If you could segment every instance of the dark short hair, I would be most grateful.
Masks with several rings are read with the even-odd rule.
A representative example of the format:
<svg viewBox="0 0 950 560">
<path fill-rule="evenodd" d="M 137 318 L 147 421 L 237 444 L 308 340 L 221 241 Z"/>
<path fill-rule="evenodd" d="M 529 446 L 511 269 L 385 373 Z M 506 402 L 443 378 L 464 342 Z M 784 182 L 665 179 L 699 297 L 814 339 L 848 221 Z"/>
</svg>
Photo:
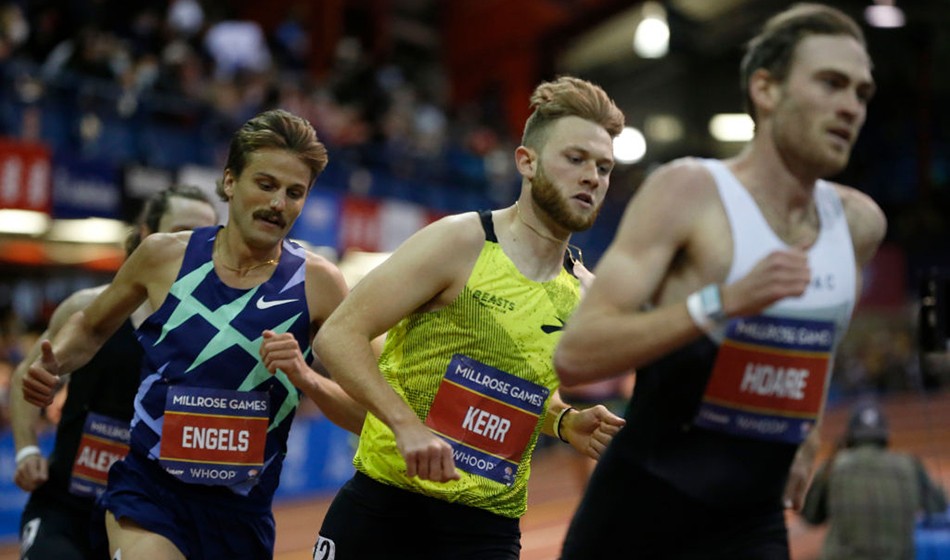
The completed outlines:
<svg viewBox="0 0 950 560">
<path fill-rule="evenodd" d="M 777 81 L 782 81 L 787 77 L 795 50 L 802 40 L 812 35 L 840 35 L 852 37 L 866 47 L 864 35 L 859 25 L 849 16 L 840 10 L 826 5 L 811 3 L 799 3 L 771 17 L 764 25 L 760 33 L 749 41 L 740 68 L 741 85 L 747 112 L 756 120 L 755 107 L 748 90 L 751 77 L 757 69 L 766 69 Z"/>
<path fill-rule="evenodd" d="M 246 166 L 248 154 L 261 149 L 270 148 L 284 149 L 295 153 L 311 170 L 309 188 L 328 164 L 328 155 L 325 146 L 319 141 L 312 125 L 304 119 L 285 110 L 275 109 L 261 113 L 244 123 L 239 130 L 235 132 L 232 138 L 225 168 L 230 170 L 235 177 L 240 176 Z M 216 192 L 223 202 L 229 200 L 224 191 L 223 181 L 218 180 Z"/>
<path fill-rule="evenodd" d="M 563 76 L 551 82 L 542 82 L 534 91 L 530 99 L 530 105 L 534 110 L 526 122 L 523 134 L 522 145 L 536 149 L 540 148 L 546 141 L 546 132 L 550 125 L 563 117 L 576 116 L 599 124 L 613 137 L 619 135 L 626 123 L 623 113 L 601 87 L 588 81 L 573 77 Z"/>
<path fill-rule="evenodd" d="M 883 410 L 873 402 L 864 402 L 856 405 L 852 410 L 845 436 L 845 442 L 848 447 L 865 444 L 875 444 L 883 447 L 887 446 L 889 439 L 889 432 L 888 423 Z"/>
<path fill-rule="evenodd" d="M 131 254 L 141 242 L 143 237 L 142 232 L 143 227 L 150 232 L 157 232 L 162 218 L 168 211 L 171 197 L 177 197 L 195 200 L 212 205 L 209 197 L 198 187 L 185 184 L 175 184 L 154 194 L 146 200 L 130 233 L 126 239 L 125 245 L 126 255 Z"/>
</svg>

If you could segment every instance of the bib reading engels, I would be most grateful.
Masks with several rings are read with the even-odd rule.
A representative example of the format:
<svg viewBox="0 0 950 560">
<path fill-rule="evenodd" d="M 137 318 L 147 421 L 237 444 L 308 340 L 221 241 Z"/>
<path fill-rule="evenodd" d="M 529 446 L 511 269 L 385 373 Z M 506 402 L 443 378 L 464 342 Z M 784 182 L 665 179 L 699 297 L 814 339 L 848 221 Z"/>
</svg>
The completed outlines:
<svg viewBox="0 0 950 560">
<path fill-rule="evenodd" d="M 437 311 L 411 314 L 390 330 L 378 365 L 387 380 L 426 424 L 453 447 L 453 455 L 462 479 L 443 483 L 408 478 L 391 429 L 368 413 L 354 462 L 358 470 L 380 482 L 444 500 L 481 508 L 506 517 L 520 517 L 526 511 L 529 461 L 534 449 L 550 394 L 558 385 L 552 362 L 553 350 L 561 334 L 560 329 L 579 301 L 579 282 L 565 269 L 552 281 L 536 282 L 523 277 L 497 242 L 489 213 L 481 215 L 487 238 L 468 281 L 456 301 Z"/>
<path fill-rule="evenodd" d="M 820 223 L 817 239 L 807 251 L 812 280 L 802 297 L 783 299 L 756 316 L 735 318 L 693 343 L 638 370 L 636 390 L 627 415 L 627 426 L 614 441 L 624 456 L 693 497 L 711 504 L 738 507 L 754 502 L 780 503 L 788 471 L 797 448 L 814 426 L 824 404 L 836 347 L 848 325 L 856 293 L 856 262 L 845 212 L 833 186 L 821 180 L 815 184 L 814 198 Z M 716 182 L 732 232 L 733 260 L 725 284 L 730 284 L 746 275 L 767 253 L 789 247 L 773 232 L 750 194 L 720 160 L 703 160 Z"/>
<path fill-rule="evenodd" d="M 137 332 L 145 352 L 141 385 L 135 401 L 135 413 L 131 426 L 131 451 L 158 462 L 165 471 L 185 482 L 226 487 L 238 494 L 269 503 L 277 486 L 290 427 L 300 395 L 283 373 L 269 374 L 258 355 L 264 329 L 292 333 L 309 356 L 309 317 L 305 289 L 305 254 L 300 245 L 284 240 L 280 260 L 271 277 L 264 283 L 248 290 L 231 288 L 223 283 L 213 269 L 212 254 L 217 227 L 195 229 L 190 239 L 179 274 L 162 306 L 143 323 Z"/>
</svg>

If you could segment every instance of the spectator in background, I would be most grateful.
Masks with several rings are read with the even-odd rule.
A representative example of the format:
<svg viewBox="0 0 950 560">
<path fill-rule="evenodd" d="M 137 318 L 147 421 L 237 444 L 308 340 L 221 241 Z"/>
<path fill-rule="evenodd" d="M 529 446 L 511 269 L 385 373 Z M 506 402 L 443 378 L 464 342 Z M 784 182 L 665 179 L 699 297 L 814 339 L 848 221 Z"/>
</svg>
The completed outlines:
<svg viewBox="0 0 950 560">
<path fill-rule="evenodd" d="M 172 0 L 169 5 L 166 17 L 167 26 L 176 36 L 188 38 L 195 36 L 201 31 L 205 21 L 204 11 L 200 3 L 196 0 Z"/>
<path fill-rule="evenodd" d="M 8 135 L 48 141 L 56 150 L 100 156 L 122 164 L 129 159 L 162 167 L 189 164 L 216 165 L 225 155 L 231 131 L 253 115 L 276 106 L 310 119 L 344 168 L 354 171 L 366 167 L 402 178 L 408 175 L 435 184 L 414 190 L 416 202 L 431 195 L 430 205 L 468 208 L 471 204 L 447 204 L 443 196 L 445 190 L 458 189 L 481 193 L 486 183 L 491 182 L 493 201 L 508 200 L 519 183 L 505 153 L 512 138 L 501 149 L 495 131 L 504 111 L 496 110 L 480 115 L 476 135 L 455 132 L 448 117 L 443 73 L 437 61 L 437 47 L 430 44 L 427 61 L 413 58 L 411 65 L 390 52 L 392 61 L 381 67 L 374 46 L 365 47 L 363 39 L 348 35 L 338 42 L 331 71 L 319 78 L 306 72 L 311 41 L 321 41 L 307 30 L 311 7 L 305 2 L 292 2 L 272 29 L 242 18 L 241 10 L 192 0 L 138 3 L 104 0 L 91 3 L 0 3 L 0 58 L 6 48 L 17 70 L 8 93 L 26 105 L 0 123 Z M 86 149 L 110 132 L 107 125 L 118 126 L 132 137 L 121 151 Z M 201 130 L 203 149 L 153 150 L 154 143 L 180 146 L 193 140 L 195 130 Z M 87 78 L 96 78 L 96 88 L 77 88 Z M 382 180 L 377 190 L 387 191 L 393 181 Z M 494 152 L 490 171 L 485 166 L 489 151 Z M 73 106 L 75 97 L 83 103 L 79 111 Z M 271 95 L 274 90 L 282 92 L 276 103 Z"/>
<path fill-rule="evenodd" d="M 19 48 L 25 43 L 29 35 L 30 30 L 29 25 L 20 6 L 14 2 L 0 3 L 0 60 L 6 60 Z"/>
<path fill-rule="evenodd" d="M 299 1 L 291 5 L 287 14 L 274 30 L 272 40 L 274 46 L 273 50 L 279 66 L 293 72 L 302 72 L 306 70 L 311 52 L 311 42 L 308 24 L 311 19 L 310 12 L 311 8 L 309 2 Z"/>
<path fill-rule="evenodd" d="M 902 559 L 911 560 L 915 557 L 914 534 L 917 515 L 922 511 L 930 514 L 946 510 L 947 503 L 944 491 L 930 479 L 922 463 L 914 456 L 889 450 L 889 428 L 883 410 L 871 403 L 861 403 L 854 408 L 844 437 L 837 452 L 823 464 L 816 475 L 808 492 L 802 512 L 803 517 L 811 524 L 829 523 L 829 528 L 821 555 L 822 560 Z"/>
<path fill-rule="evenodd" d="M 212 23 L 204 37 L 204 46 L 214 61 L 214 74 L 217 79 L 231 79 L 241 72 L 256 73 L 267 73 L 271 68 L 271 54 L 262 28 L 259 23 L 247 20 L 224 20 Z"/>
<path fill-rule="evenodd" d="M 88 25 L 81 28 L 74 34 L 57 44 L 48 57 L 44 60 L 42 72 L 45 79 L 50 80 L 73 73 L 81 77 L 105 80 L 116 80 L 119 74 L 116 70 L 121 66 L 120 60 L 124 61 L 126 56 L 114 35 L 107 31 L 92 25 Z"/>
</svg>

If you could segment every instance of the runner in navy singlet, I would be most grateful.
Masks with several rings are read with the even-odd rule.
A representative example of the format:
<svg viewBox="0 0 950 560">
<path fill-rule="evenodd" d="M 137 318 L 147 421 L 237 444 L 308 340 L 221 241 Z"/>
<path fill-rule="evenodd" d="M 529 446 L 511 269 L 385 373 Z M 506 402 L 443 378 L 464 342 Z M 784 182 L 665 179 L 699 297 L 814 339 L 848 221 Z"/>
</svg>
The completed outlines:
<svg viewBox="0 0 950 560">
<path fill-rule="evenodd" d="M 32 364 L 23 385 L 27 400 L 41 406 L 49 401 L 60 375 L 80 367 L 133 310 L 146 301 L 156 310 L 137 331 L 145 352 L 140 389 L 136 396 L 129 455 L 111 468 L 107 489 L 98 503 L 105 509 L 110 552 L 114 557 L 166 559 L 259 559 L 272 557 L 275 531 L 271 505 L 286 450 L 287 436 L 301 390 L 317 403 L 332 421 L 358 433 L 366 413 L 334 383 L 307 368 L 290 378 L 273 363 L 260 360 L 263 346 L 295 343 L 310 356 L 309 340 L 345 296 L 346 287 L 341 273 L 332 263 L 286 239 L 316 179 L 327 163 L 327 153 L 309 122 L 282 110 L 271 110 L 250 119 L 233 136 L 218 194 L 228 205 L 228 223 L 222 227 L 200 228 L 193 233 L 155 234 L 146 239 L 121 268 L 113 283 L 83 312 L 73 316 L 53 342 L 42 341 L 42 356 Z"/>
</svg>

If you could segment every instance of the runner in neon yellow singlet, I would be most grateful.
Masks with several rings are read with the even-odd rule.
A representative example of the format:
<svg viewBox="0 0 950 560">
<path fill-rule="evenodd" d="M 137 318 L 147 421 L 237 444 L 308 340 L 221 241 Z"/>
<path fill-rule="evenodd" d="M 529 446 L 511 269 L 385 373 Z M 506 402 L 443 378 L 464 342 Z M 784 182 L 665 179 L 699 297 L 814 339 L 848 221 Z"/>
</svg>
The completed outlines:
<svg viewBox="0 0 950 560">
<path fill-rule="evenodd" d="M 576 413 L 558 398 L 551 356 L 562 326 L 579 297 L 579 283 L 570 273 L 581 274 L 582 265 L 564 269 L 570 234 L 591 226 L 603 201 L 613 165 L 612 140 L 623 128 L 623 115 L 600 87 L 582 80 L 566 77 L 538 86 L 530 100 L 534 110 L 514 159 L 524 180 L 517 204 L 490 213 L 449 216 L 421 230 L 360 282 L 315 338 L 315 350 L 339 385 L 369 411 L 356 460 L 358 473 L 340 490 L 324 521 L 313 557 L 323 560 L 374 558 L 517 558 L 520 550 L 519 517 L 525 510 L 530 457 L 539 433 L 558 435 L 580 451 L 596 458 L 623 422 L 600 406 Z M 389 330 L 388 341 L 378 364 L 369 342 Z"/>
<path fill-rule="evenodd" d="M 509 517 L 522 516 L 526 508 L 529 459 L 537 439 L 547 398 L 557 387 L 550 358 L 561 321 L 569 315 L 579 299 L 578 281 L 564 268 L 557 277 L 547 282 L 534 282 L 521 275 L 493 237 L 494 232 L 485 231 L 487 239 L 468 282 L 454 302 L 440 310 L 408 316 L 389 332 L 379 366 L 390 385 L 403 397 L 430 428 L 450 443 L 461 480 L 444 483 L 408 477 L 391 430 L 374 415 L 367 415 L 355 461 L 358 469 L 376 480 L 438 498 L 485 509 Z M 492 227 L 490 218 L 485 218 L 486 230 Z"/>
</svg>

